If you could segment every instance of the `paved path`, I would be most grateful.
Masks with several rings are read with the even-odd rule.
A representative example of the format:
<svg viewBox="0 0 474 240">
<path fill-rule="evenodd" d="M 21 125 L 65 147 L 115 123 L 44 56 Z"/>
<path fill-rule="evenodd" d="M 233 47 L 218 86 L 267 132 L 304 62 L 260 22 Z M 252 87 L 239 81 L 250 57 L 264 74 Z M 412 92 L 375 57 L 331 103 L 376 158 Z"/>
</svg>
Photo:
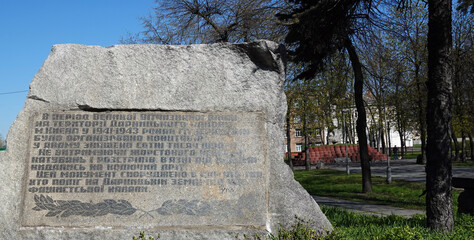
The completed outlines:
<svg viewBox="0 0 474 240">
<path fill-rule="evenodd" d="M 426 211 L 407 209 L 383 205 L 372 204 L 361 202 L 348 201 L 334 198 L 314 196 L 312 196 L 319 205 L 331 206 L 336 207 L 347 209 L 353 212 L 359 213 L 367 215 L 384 216 L 393 215 L 391 214 L 399 215 L 405 217 L 411 217 L 416 214 L 420 214 L 424 215 Z"/>
<path fill-rule="evenodd" d="M 425 214 L 425 211 L 398 208 L 390 206 L 372 204 L 361 202 L 356 202 L 326 197 L 312 196 L 318 204 L 323 205 L 339 207 L 347 209 L 351 211 L 369 215 L 373 215 L 384 216 L 394 214 L 407 217 L 411 217 L 415 214 Z M 417 182 L 425 182 L 426 175 L 425 170 L 425 166 L 417 164 L 415 159 L 407 159 L 403 160 L 392 160 L 391 162 L 392 179 L 400 179 Z M 371 162 L 371 169 L 372 175 L 386 177 L 387 164 L 386 160 L 381 162 Z M 474 178 L 474 167 L 461 167 L 453 166 L 453 177 L 465 177 Z M 346 167 L 345 163 L 332 163 L 324 165 L 327 168 L 342 171 L 346 171 Z M 351 173 L 360 173 L 361 171 L 360 163 L 350 163 Z M 298 167 L 298 169 L 304 169 L 304 167 Z"/>
</svg>

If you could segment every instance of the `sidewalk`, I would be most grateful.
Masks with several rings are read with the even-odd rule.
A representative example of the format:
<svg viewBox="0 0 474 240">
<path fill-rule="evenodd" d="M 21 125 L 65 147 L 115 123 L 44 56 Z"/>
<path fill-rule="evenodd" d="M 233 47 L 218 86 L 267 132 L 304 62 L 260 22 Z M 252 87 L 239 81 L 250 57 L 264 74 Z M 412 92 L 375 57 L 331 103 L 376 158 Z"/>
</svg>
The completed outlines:
<svg viewBox="0 0 474 240">
<path fill-rule="evenodd" d="M 409 209 L 406 209 L 395 207 L 383 205 L 372 204 L 361 202 L 348 201 L 334 198 L 325 197 L 321 197 L 312 195 L 312 196 L 319 205 L 329 206 L 343 208 L 348 210 L 354 212 L 366 215 L 384 216 L 388 216 L 393 214 L 405 217 L 411 217 L 416 214 L 420 214 L 424 215 L 425 211 Z"/>
</svg>

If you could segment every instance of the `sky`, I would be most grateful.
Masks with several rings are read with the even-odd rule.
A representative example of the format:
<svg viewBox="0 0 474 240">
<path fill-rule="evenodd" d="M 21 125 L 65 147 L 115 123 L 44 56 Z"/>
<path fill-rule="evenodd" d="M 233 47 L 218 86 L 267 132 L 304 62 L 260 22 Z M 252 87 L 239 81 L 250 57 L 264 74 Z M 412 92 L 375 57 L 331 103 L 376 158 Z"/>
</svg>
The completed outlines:
<svg viewBox="0 0 474 240">
<path fill-rule="evenodd" d="M 155 5 L 155 0 L 24 0 L 0 0 L 0 134 L 5 138 L 9 128 L 24 105 L 29 85 L 31 81 L 46 59 L 53 45 L 71 43 L 77 44 L 107 46 L 119 44 L 122 37 L 126 37 L 128 33 L 137 33 L 143 30 L 140 19 L 151 14 Z"/>
</svg>

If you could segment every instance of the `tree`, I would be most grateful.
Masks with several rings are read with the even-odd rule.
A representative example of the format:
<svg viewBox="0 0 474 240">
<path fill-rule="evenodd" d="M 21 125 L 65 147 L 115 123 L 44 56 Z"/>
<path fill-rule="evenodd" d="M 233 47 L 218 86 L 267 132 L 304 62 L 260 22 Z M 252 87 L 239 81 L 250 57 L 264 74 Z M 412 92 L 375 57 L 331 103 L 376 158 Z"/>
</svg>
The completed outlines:
<svg viewBox="0 0 474 240">
<path fill-rule="evenodd" d="M 366 133 L 367 124 L 363 98 L 363 86 L 364 78 L 362 68 L 352 37 L 363 28 L 364 24 L 371 23 L 365 20 L 370 20 L 372 5 L 372 1 L 342 1 L 320 0 L 316 1 L 304 0 L 290 0 L 295 5 L 291 12 L 279 14 L 280 19 L 288 26 L 289 32 L 285 39 L 291 48 L 290 55 L 293 61 L 298 62 L 306 63 L 308 68 L 297 77 L 301 79 L 310 79 L 314 77 L 316 73 L 323 69 L 328 58 L 338 51 L 346 50 L 350 59 L 354 75 L 354 99 L 358 115 L 356 128 L 359 140 L 359 150 L 361 159 L 362 175 L 362 192 L 372 192 L 372 187 L 371 176 Z"/>
<path fill-rule="evenodd" d="M 316 104 L 317 100 L 314 95 L 314 81 L 306 80 L 308 81 L 291 81 L 292 86 L 291 91 L 287 91 L 292 99 L 292 108 L 290 113 L 293 117 L 293 119 L 299 119 L 292 122 L 296 125 L 302 128 L 301 134 L 304 139 L 305 165 L 306 169 L 309 170 L 310 166 L 309 149 L 311 145 L 311 136 L 315 127 L 315 121 L 317 114 L 318 110 Z"/>
<path fill-rule="evenodd" d="M 468 12 L 469 12 L 469 8 L 471 14 L 474 13 L 474 0 L 459 0 L 459 6 L 458 4 L 457 10 L 465 14 Z"/>
<path fill-rule="evenodd" d="M 212 43 L 219 42 L 246 42 L 259 39 L 268 39 L 278 42 L 284 37 L 284 28 L 277 24 L 275 14 L 280 11 L 286 6 L 285 1 L 265 0 L 256 0 L 252 1 L 244 0 L 221 1 L 217 0 L 156 0 L 157 7 L 154 10 L 154 14 L 141 19 L 145 30 L 137 34 L 131 34 L 126 38 L 121 41 L 125 43 L 145 43 L 178 44 Z"/>
<path fill-rule="evenodd" d="M 388 153 L 385 149 L 385 144 L 384 137 L 386 130 L 390 126 L 384 126 L 384 119 L 388 119 L 387 125 L 390 125 L 390 119 L 395 119 L 395 126 L 399 133 L 402 144 L 405 140 L 406 133 L 409 129 L 409 125 L 411 112 L 409 108 L 413 104 L 408 104 L 409 100 L 407 91 L 409 88 L 406 73 L 406 67 L 403 61 L 403 55 L 399 51 L 400 45 L 388 34 L 382 31 L 378 31 L 371 35 L 367 40 L 360 48 L 362 52 L 365 70 L 367 76 L 365 84 L 370 94 L 372 108 L 375 107 L 377 111 L 371 110 L 374 124 L 373 130 L 373 134 L 382 139 L 377 141 L 377 145 L 380 140 L 384 153 Z M 374 115 L 379 116 L 376 121 Z M 385 117 L 386 112 L 390 117 Z M 402 157 L 404 148 L 402 146 Z"/>
<path fill-rule="evenodd" d="M 294 170 L 293 162 L 291 154 L 291 127 L 293 123 L 294 122 L 292 122 L 294 110 L 293 112 L 293 107 L 295 99 L 295 94 L 292 88 L 291 82 L 286 80 L 285 85 L 285 91 L 287 98 L 287 112 L 285 122 L 286 120 L 286 136 L 287 140 L 286 144 L 286 148 L 288 160 L 288 163 L 292 171 L 293 170 Z"/>
<path fill-rule="evenodd" d="M 336 54 L 327 60 L 326 71 L 316 74 L 313 83 L 313 95 L 317 103 L 317 116 L 318 128 L 322 134 L 321 137 L 322 144 L 331 144 L 331 141 L 335 141 L 334 137 L 331 140 L 331 133 L 335 133 L 335 130 L 341 127 L 343 119 L 341 110 L 348 109 L 353 105 L 351 99 L 353 98 L 351 84 L 352 86 L 352 77 L 350 65 L 348 62 L 346 54 L 342 51 L 341 54 Z M 337 120 L 337 126 L 335 121 L 333 120 Z M 325 139 L 322 135 L 326 135 Z"/>
<path fill-rule="evenodd" d="M 427 137 L 426 196 L 426 202 L 427 224 L 429 228 L 439 231 L 452 231 L 454 224 L 452 202 L 452 193 L 451 188 L 452 170 L 450 154 L 451 150 L 450 141 L 451 110 L 452 102 L 451 96 L 452 92 L 452 69 L 450 57 L 452 46 L 452 31 L 451 0 L 430 0 L 428 3 L 429 14 L 428 21 L 428 79 L 427 83 L 428 95 L 427 120 L 428 137 Z"/>
<path fill-rule="evenodd" d="M 399 43 L 397 47 L 399 52 L 403 57 L 406 66 L 411 80 L 410 86 L 407 90 L 409 93 L 405 96 L 411 96 L 411 100 L 416 102 L 415 111 L 416 121 L 421 142 L 421 158 L 419 163 L 426 164 L 426 89 L 425 85 L 427 77 L 427 68 L 426 64 L 427 56 L 427 20 L 428 14 L 425 3 L 420 0 L 410 1 L 406 9 L 401 9 L 397 6 L 393 6 L 390 13 L 391 17 L 390 23 L 391 23 L 389 35 Z"/>
<path fill-rule="evenodd" d="M 367 104 L 372 106 L 368 108 L 372 121 L 371 128 L 372 142 L 375 142 L 374 147 L 378 148 L 381 142 L 383 152 L 386 153 L 385 141 L 383 136 L 386 128 L 383 125 L 383 109 L 382 98 L 386 98 L 386 86 L 388 86 L 388 80 L 387 76 L 390 74 L 392 65 L 389 52 L 383 44 L 384 40 L 378 33 L 372 36 L 359 48 L 362 53 L 361 55 L 365 66 L 366 80 L 364 83 L 371 98 Z"/>
<path fill-rule="evenodd" d="M 474 77 L 474 49 L 473 45 L 474 37 L 474 28 L 473 30 L 474 15 L 470 14 L 464 14 L 456 10 L 453 21 L 453 47 L 452 56 L 454 72 L 453 75 L 453 119 L 452 123 L 453 131 L 452 135 L 455 149 L 455 160 L 460 159 L 465 162 L 467 156 L 466 151 L 466 135 L 472 135 L 474 128 L 472 105 L 471 105 L 474 101 L 474 84 L 471 82 Z M 459 157 L 459 151 L 457 143 L 456 136 L 462 136 L 461 154 Z"/>
</svg>

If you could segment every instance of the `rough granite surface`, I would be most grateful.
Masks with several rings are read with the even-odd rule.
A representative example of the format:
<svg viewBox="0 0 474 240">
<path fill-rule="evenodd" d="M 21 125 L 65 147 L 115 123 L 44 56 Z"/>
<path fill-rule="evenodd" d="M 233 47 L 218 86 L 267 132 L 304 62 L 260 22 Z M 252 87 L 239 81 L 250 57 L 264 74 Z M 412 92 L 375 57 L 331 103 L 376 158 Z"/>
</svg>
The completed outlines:
<svg viewBox="0 0 474 240">
<path fill-rule="evenodd" d="M 69 44 L 53 46 L 50 55 L 32 81 L 24 107 L 11 127 L 7 137 L 8 149 L 0 154 L 0 183 L 0 200 L 3 204 L 0 208 L 0 239 L 130 239 L 144 229 L 148 235 L 156 236 L 159 232 L 161 239 L 234 239 L 237 234 L 243 235 L 275 233 L 280 225 L 288 226 L 295 222 L 295 216 L 311 219 L 313 227 L 320 231 L 331 231 L 332 227 L 314 200 L 294 179 L 289 167 L 283 162 L 284 146 L 284 119 L 287 109 L 283 85 L 285 77 L 285 50 L 281 45 L 268 41 L 258 41 L 244 44 L 222 44 L 179 46 L 147 45 L 118 45 L 109 47 L 89 46 Z M 47 227 L 43 226 L 25 227 L 21 226 L 22 199 L 24 188 L 23 184 L 27 167 L 27 152 L 31 125 L 30 120 L 35 113 L 52 110 L 81 111 L 139 111 L 143 110 L 158 111 L 209 112 L 262 112 L 263 116 L 268 148 L 266 149 L 269 163 L 268 210 L 265 230 L 248 228 L 209 226 L 197 228 L 149 228 L 97 226 L 93 228 Z"/>
</svg>

